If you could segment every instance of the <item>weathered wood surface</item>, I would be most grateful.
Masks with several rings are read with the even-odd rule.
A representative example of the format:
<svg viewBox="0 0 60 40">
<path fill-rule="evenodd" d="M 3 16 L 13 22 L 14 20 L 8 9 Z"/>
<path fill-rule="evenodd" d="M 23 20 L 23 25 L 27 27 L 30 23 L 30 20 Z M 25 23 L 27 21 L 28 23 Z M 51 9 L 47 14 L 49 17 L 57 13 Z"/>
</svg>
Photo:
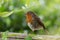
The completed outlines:
<svg viewBox="0 0 60 40">
<path fill-rule="evenodd" d="M 32 36 L 32 39 L 35 40 L 60 40 L 60 36 L 56 35 L 35 35 L 37 36 Z M 16 40 L 16 39 L 20 40 L 24 40 L 24 38 L 25 38 L 29 35 L 22 33 L 7 33 L 7 36 L 8 40 Z M 0 34 L 0 40 L 2 40 L 2 35 L 1 37 L 2 33 L 1 31 Z"/>
<path fill-rule="evenodd" d="M 25 37 L 27 37 L 27 34 L 19 33 L 14 33 L 10 32 L 8 33 L 7 34 L 7 39 L 10 40 L 18 40 L 16 39 L 20 40 L 24 40 Z M 2 40 L 2 36 L 3 32 L 0 32 L 0 40 Z"/>
</svg>

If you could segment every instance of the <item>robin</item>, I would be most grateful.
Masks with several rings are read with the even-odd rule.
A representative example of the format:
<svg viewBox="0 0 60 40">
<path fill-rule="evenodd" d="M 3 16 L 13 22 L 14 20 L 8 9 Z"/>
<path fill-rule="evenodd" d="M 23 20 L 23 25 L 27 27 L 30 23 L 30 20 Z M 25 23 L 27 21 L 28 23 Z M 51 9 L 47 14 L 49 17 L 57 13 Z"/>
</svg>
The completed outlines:
<svg viewBox="0 0 60 40">
<path fill-rule="evenodd" d="M 32 11 L 28 11 L 26 14 L 26 21 L 29 27 L 32 31 L 39 30 L 42 28 L 43 28 L 45 32 L 46 30 L 46 29 L 40 18 L 33 12 Z"/>
</svg>

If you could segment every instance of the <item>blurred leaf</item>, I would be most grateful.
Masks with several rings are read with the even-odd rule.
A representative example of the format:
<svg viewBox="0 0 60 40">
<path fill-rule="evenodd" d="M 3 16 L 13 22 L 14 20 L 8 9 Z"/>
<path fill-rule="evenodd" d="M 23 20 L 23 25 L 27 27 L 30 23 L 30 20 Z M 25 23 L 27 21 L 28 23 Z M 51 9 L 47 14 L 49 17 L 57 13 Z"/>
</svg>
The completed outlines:
<svg viewBox="0 0 60 40">
<path fill-rule="evenodd" d="M 8 17 L 3 20 L 6 24 L 8 26 L 10 26 L 11 22 L 10 18 Z"/>
<path fill-rule="evenodd" d="M 10 12 L 0 12 L 0 17 L 6 17 L 10 16 L 13 12 L 14 11 Z"/>
<path fill-rule="evenodd" d="M 23 40 L 32 40 L 32 37 L 28 36 Z"/>
<path fill-rule="evenodd" d="M 4 32 L 2 34 L 2 40 L 8 40 L 7 37 L 7 33 L 8 31 Z"/>
</svg>

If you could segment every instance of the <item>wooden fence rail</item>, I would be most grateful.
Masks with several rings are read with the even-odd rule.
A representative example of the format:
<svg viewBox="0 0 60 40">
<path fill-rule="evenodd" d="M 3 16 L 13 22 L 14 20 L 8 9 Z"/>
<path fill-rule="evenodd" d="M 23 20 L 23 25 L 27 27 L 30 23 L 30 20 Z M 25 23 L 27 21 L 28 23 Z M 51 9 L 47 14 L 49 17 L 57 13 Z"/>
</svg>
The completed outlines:
<svg viewBox="0 0 60 40">
<path fill-rule="evenodd" d="M 32 40 L 60 40 L 60 36 L 54 35 L 35 35 L 37 36 L 32 36 Z M 29 35 L 22 33 L 13 33 L 9 32 L 8 34 L 7 32 L 7 39 L 10 40 L 16 40 L 16 39 L 20 40 L 24 40 L 24 38 L 25 38 Z M 2 40 L 2 36 L 3 32 L 0 32 L 0 40 Z"/>
</svg>

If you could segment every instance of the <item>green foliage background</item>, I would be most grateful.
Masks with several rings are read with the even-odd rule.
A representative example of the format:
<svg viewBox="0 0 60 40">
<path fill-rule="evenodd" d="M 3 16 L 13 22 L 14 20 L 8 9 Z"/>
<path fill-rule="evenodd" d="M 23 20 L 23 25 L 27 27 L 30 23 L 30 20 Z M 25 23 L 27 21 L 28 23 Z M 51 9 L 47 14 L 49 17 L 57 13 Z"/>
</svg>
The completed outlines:
<svg viewBox="0 0 60 40">
<path fill-rule="evenodd" d="M 50 34 L 60 35 L 60 0 L 0 0 L 0 32 L 4 31 L 2 32 L 6 31 L 13 32 L 24 32 L 25 31 L 32 32 L 29 28 L 26 23 L 25 16 L 26 12 L 28 11 L 32 11 L 36 13 L 41 19 L 48 30 Z M 40 32 L 40 33 L 44 34 L 44 32 L 42 33 L 41 29 Z"/>
</svg>

